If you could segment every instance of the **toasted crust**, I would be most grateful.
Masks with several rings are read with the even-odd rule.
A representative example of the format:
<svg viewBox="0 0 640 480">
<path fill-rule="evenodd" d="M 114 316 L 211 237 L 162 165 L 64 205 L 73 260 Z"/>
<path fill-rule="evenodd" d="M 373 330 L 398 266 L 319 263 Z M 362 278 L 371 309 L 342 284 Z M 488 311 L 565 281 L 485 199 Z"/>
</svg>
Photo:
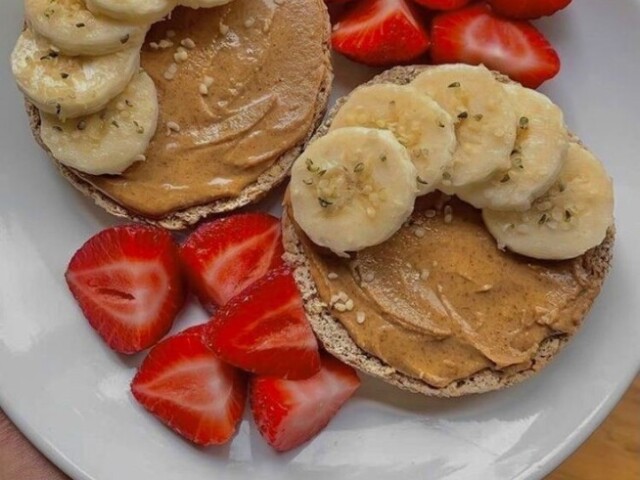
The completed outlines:
<svg viewBox="0 0 640 480">
<path fill-rule="evenodd" d="M 159 226 L 171 230 L 183 230 L 212 215 L 227 213 L 258 202 L 287 178 L 292 164 L 304 149 L 323 119 L 327 106 L 333 80 L 333 73 L 331 68 L 330 35 L 328 11 L 326 17 L 327 28 L 324 41 L 324 53 L 327 69 L 318 93 L 313 123 L 306 137 L 276 160 L 274 164 L 261 174 L 255 182 L 245 187 L 237 198 L 221 199 L 208 203 L 173 212 L 161 218 L 149 218 L 128 209 L 103 193 L 72 169 L 58 162 L 40 138 L 40 115 L 38 109 L 26 99 L 25 103 L 31 130 L 36 141 L 45 151 L 54 162 L 62 175 L 77 189 L 92 199 L 100 207 L 115 216 Z"/>
<path fill-rule="evenodd" d="M 570 340 L 571 335 L 558 335 L 547 338 L 542 342 L 530 368 L 519 372 L 503 372 L 487 369 L 481 371 L 471 376 L 457 381 L 443 388 L 436 388 L 418 379 L 405 375 L 376 357 L 359 348 L 342 325 L 319 296 L 311 271 L 310 266 L 294 227 L 285 210 L 283 217 L 283 239 L 285 246 L 287 262 L 294 268 L 294 275 L 302 294 L 306 312 L 316 334 L 326 350 L 346 363 L 368 374 L 381 379 L 404 390 L 435 397 L 458 397 L 473 394 L 484 393 L 512 386 L 531 377 L 545 367 Z M 597 296 L 611 265 L 615 233 L 613 227 L 602 244 L 584 254 L 581 258 L 585 270 L 588 274 L 590 290 Z M 381 74 L 368 83 L 384 83 L 407 84 L 428 67 L 397 67 Z M 322 136 L 327 133 L 333 118 L 346 99 L 339 100 L 323 125 L 318 130 L 314 138 Z M 498 81 L 509 82 L 509 78 L 496 73 Z"/>
</svg>

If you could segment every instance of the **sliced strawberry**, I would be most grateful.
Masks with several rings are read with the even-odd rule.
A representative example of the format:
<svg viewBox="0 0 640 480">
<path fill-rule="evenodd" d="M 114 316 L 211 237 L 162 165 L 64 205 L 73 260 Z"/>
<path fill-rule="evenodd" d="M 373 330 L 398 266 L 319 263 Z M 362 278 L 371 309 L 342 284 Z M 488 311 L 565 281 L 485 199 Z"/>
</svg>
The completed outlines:
<svg viewBox="0 0 640 480">
<path fill-rule="evenodd" d="M 465 6 L 471 2 L 471 0 L 413 0 L 417 3 L 432 10 L 452 10 L 460 8 Z"/>
<path fill-rule="evenodd" d="M 184 295 L 177 248 L 170 234 L 162 229 L 140 225 L 129 225 L 110 228 L 99 233 L 86 242 L 75 254 L 69 264 L 64 278 L 90 324 L 112 349 L 122 353 L 131 354 L 144 350 L 157 342 L 169 331 L 184 300 Z"/>
<path fill-rule="evenodd" d="M 283 265 L 282 257 L 283 251 L 280 223 L 275 217 L 262 213 L 249 213 L 231 216 L 202 225 L 188 237 L 181 249 L 181 257 L 191 283 L 204 306 L 211 312 L 218 306 L 226 304 L 229 300 L 272 269 Z"/>
<path fill-rule="evenodd" d="M 487 5 L 479 4 L 459 10 L 438 15 L 432 22 L 432 43 L 431 55 L 434 63 L 454 63 L 483 64 L 492 69 L 498 70 L 530 88 L 536 88 L 545 81 L 555 76 L 560 71 L 560 60 L 557 53 L 543 35 L 528 22 L 508 20 L 493 14 Z"/>
<path fill-rule="evenodd" d="M 297 447 L 318 434 L 330 421 L 342 406 L 354 393 L 360 385 L 360 381 L 354 369 L 326 354 L 322 354 L 322 371 L 309 379 L 297 381 L 285 380 L 266 377 L 256 377 L 251 382 L 250 396 L 252 411 L 260 433 L 272 447 L 279 451 L 287 451 Z"/>
<path fill-rule="evenodd" d="M 488 0 L 488 3 L 492 6 L 495 13 L 514 19 L 536 19 L 544 16 L 548 16 L 553 14 L 560 10 L 565 8 L 570 4 L 572 0 Z"/>
<path fill-rule="evenodd" d="M 238 370 L 222 362 L 205 346 L 202 335 L 204 324 L 189 329 L 165 340 L 152 349 L 142 364 L 131 385 L 131 391 L 138 402 L 147 410 L 172 429 L 187 439 L 199 445 L 210 445 L 227 443 L 234 434 L 244 411 L 247 389 L 246 376 Z"/>
<path fill-rule="evenodd" d="M 222 360 L 252 373 L 292 379 L 301 379 L 310 377 L 320 370 L 320 360 L 317 342 L 304 311 L 301 297 L 290 271 L 286 269 L 278 269 L 268 274 L 232 300 L 218 311 L 209 324 L 206 333 L 206 343 Z"/>
<path fill-rule="evenodd" d="M 332 38 L 332 45 L 335 50 L 356 61 L 373 66 L 386 66 L 410 62 L 426 52 L 430 44 L 427 31 L 419 20 L 419 15 L 406 0 L 359 0 L 350 7 L 339 18 L 333 29 Z"/>
</svg>

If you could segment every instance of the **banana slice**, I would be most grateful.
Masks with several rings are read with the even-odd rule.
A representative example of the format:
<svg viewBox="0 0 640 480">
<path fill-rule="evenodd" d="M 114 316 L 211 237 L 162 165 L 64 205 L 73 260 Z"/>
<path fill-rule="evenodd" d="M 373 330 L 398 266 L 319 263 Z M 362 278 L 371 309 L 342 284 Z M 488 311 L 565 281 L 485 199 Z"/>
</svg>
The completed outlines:
<svg viewBox="0 0 640 480">
<path fill-rule="evenodd" d="M 294 164 L 291 175 L 290 196 L 294 219 L 314 243 L 330 249 L 338 255 L 345 256 L 347 252 L 357 251 L 384 242 L 398 230 L 411 214 L 418 191 L 417 184 L 417 172 L 408 152 L 389 131 L 355 127 L 336 129 L 312 143 Z"/>
<path fill-rule="evenodd" d="M 565 126 L 562 111 L 545 96 L 537 92 L 518 85 L 504 85 L 505 90 L 508 94 L 520 120 L 515 146 L 511 154 L 511 169 L 493 175 L 490 179 L 484 182 L 460 187 L 455 191 L 457 196 L 478 208 L 487 208 L 497 210 L 528 210 L 534 200 L 548 191 L 559 175 L 563 165 L 569 145 L 569 135 Z"/>
<path fill-rule="evenodd" d="M 601 163 L 585 148 L 572 142 L 569 147 L 566 162 L 557 181 L 544 196 L 536 200 L 530 210 L 523 212 L 504 212 L 492 210 L 483 210 L 483 218 L 488 229 L 498 242 L 513 251 L 534 258 L 549 260 L 561 260 L 577 257 L 603 242 L 609 227 L 613 226 L 613 208 L 614 202 L 612 182 Z"/>
<path fill-rule="evenodd" d="M 180 3 L 181 5 L 192 8 L 210 8 L 219 6 L 224 5 L 231 2 L 233 0 L 181 0 Z"/>
<path fill-rule="evenodd" d="M 117 52 L 133 46 L 141 46 L 148 29 L 147 25 L 128 24 L 102 16 L 92 14 L 86 7 L 83 0 L 25 0 L 25 13 L 28 24 L 36 32 L 47 39 L 59 49 L 60 53 L 71 56 L 80 55 L 98 56 Z"/>
<path fill-rule="evenodd" d="M 451 164 L 456 144 L 456 138 L 452 118 L 434 100 L 411 87 L 387 84 L 360 87 L 353 92 L 346 103 L 342 106 L 332 122 L 331 130 L 351 126 L 358 126 L 390 130 L 409 151 L 420 178 L 419 194 L 423 195 L 434 191 L 442 179 L 442 175 Z"/>
<path fill-rule="evenodd" d="M 458 145 L 454 154 L 452 168 L 446 175 L 444 185 L 458 187 L 485 180 L 495 172 L 508 169 L 510 164 L 510 155 L 516 139 L 517 117 L 507 95 L 502 86 L 485 67 L 455 64 L 430 68 L 418 76 L 412 83 L 415 88 L 433 97 L 455 120 Z"/>
<path fill-rule="evenodd" d="M 58 161 L 77 170 L 93 175 L 122 173 L 133 163 L 144 159 L 143 155 L 156 130 L 158 115 L 158 103 L 156 90 L 153 80 L 144 72 L 139 72 L 132 80 L 123 93 L 110 102 L 104 111 L 88 116 L 63 122 L 53 115 L 44 113 L 40 116 L 42 120 L 40 136 L 43 141 Z"/>
<path fill-rule="evenodd" d="M 162 20 L 166 16 L 176 7 L 176 0 L 86 0 L 87 7 L 92 12 L 110 17 L 119 20 L 136 23 L 149 24 Z"/>
<path fill-rule="evenodd" d="M 41 110 L 47 113 L 55 114 L 61 118 L 73 118 L 94 113 L 104 108 L 106 104 L 123 91 L 139 67 L 140 50 L 137 46 L 113 54 L 96 57 L 70 57 L 59 54 L 48 41 L 27 29 L 20 36 L 11 56 L 12 71 L 19 87 L 28 98 Z"/>
</svg>

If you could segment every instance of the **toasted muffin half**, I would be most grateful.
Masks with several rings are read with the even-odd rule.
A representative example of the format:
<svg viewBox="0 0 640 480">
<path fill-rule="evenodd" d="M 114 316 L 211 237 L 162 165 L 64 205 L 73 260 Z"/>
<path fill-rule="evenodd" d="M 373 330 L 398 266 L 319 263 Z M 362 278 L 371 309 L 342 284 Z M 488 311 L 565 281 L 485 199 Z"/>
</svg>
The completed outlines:
<svg viewBox="0 0 640 480">
<path fill-rule="evenodd" d="M 326 7 L 321 0 L 296 0 L 279 7 L 261 0 L 250 2 L 234 2 L 214 10 L 226 9 L 219 17 L 229 19 L 229 11 L 238 18 L 252 18 L 251 22 L 238 25 L 238 29 L 251 29 L 259 34 L 264 31 L 264 42 L 270 42 L 268 35 L 277 23 L 279 9 L 289 9 L 289 13 L 311 7 L 318 14 L 296 20 L 305 23 L 305 28 L 309 28 L 309 22 L 313 22 L 320 43 L 309 40 L 291 48 L 300 48 L 300 55 L 314 55 L 313 62 L 316 68 L 317 84 L 314 91 L 305 93 L 309 113 L 305 118 L 297 138 L 275 158 L 271 158 L 262 164 L 252 168 L 252 173 L 259 169 L 259 174 L 239 191 L 227 196 L 216 195 L 215 199 L 208 199 L 206 194 L 202 196 L 203 200 L 191 198 L 182 206 L 178 200 L 174 205 L 153 211 L 147 210 L 144 204 L 136 204 L 120 194 L 126 190 L 123 186 L 127 181 L 143 190 L 145 177 L 142 172 L 127 179 L 128 172 L 136 171 L 140 167 L 135 164 L 123 173 L 122 185 L 116 185 L 113 179 L 118 177 L 88 175 L 59 163 L 40 138 L 40 114 L 37 108 L 27 100 L 26 107 L 32 132 L 37 142 L 49 155 L 62 175 L 77 189 L 94 200 L 96 204 L 113 215 L 160 226 L 172 230 L 184 229 L 209 216 L 233 211 L 259 201 L 287 178 L 291 166 L 321 122 L 326 110 L 333 79 L 330 55 L 330 24 Z M 208 10 L 189 11 L 183 7 L 173 13 L 173 19 L 155 25 L 150 32 L 143 50 L 142 67 L 146 67 L 145 56 L 161 55 L 166 53 L 157 47 L 158 40 L 165 37 L 169 30 L 175 42 L 188 35 L 190 26 L 205 14 L 210 15 Z M 179 82 L 166 81 L 159 70 L 154 77 L 160 96 L 161 121 L 153 141 L 166 134 L 166 127 L 162 120 L 163 98 L 169 95 L 179 99 L 184 93 Z M 289 82 L 295 82 L 295 77 L 283 72 L 282 76 L 268 76 L 257 70 L 255 74 L 261 90 L 269 91 L 270 87 Z M 250 17 L 247 13 L 252 6 L 260 9 L 275 8 L 271 23 L 264 19 Z M 273 103 L 280 112 L 294 110 L 300 105 L 286 105 L 286 100 L 278 96 Z M 231 28 L 212 14 L 215 20 L 210 29 L 216 32 Z M 190 56 L 198 56 L 200 47 L 210 48 L 205 44 L 197 44 L 188 51 Z M 290 36 L 301 30 L 294 25 L 290 25 Z M 155 162 L 154 157 L 148 155 L 144 163 Z M 171 181 L 171 170 L 163 172 Z M 173 55 L 174 49 L 167 49 L 167 55 Z M 180 156 L 176 155 L 175 161 L 180 162 Z M 218 158 L 211 158 L 211 162 L 217 162 Z M 154 48 L 149 47 L 151 42 L 155 43 Z M 174 192 L 166 191 L 167 196 Z"/>
<path fill-rule="evenodd" d="M 294 275 L 303 296 L 305 310 L 315 332 L 325 349 L 346 363 L 365 373 L 408 391 L 435 397 L 456 397 L 493 391 L 517 384 L 533 376 L 545 367 L 569 341 L 581 325 L 593 302 L 599 293 L 611 265 L 615 228 L 610 228 L 603 243 L 574 260 L 584 274 L 582 279 L 584 300 L 578 312 L 579 318 L 572 319 L 576 329 L 570 334 L 553 333 L 539 343 L 537 351 L 526 368 L 485 368 L 465 378 L 460 378 L 444 386 L 436 387 L 419 378 L 404 373 L 359 346 L 354 340 L 345 326 L 334 314 L 327 299 L 322 298 L 313 275 L 307 248 L 310 241 L 292 219 L 285 199 L 285 210 L 283 214 L 283 234 L 287 260 L 294 270 Z M 396 67 L 373 79 L 369 84 L 390 83 L 401 85 L 408 84 L 427 67 Z M 328 116 L 327 120 L 318 130 L 314 139 L 327 134 L 335 115 L 349 97 L 340 100 Z M 496 78 L 502 82 L 511 82 L 508 78 L 496 73 Z M 572 141 L 579 142 L 574 136 Z M 450 248 L 456 248 L 453 242 Z"/>
</svg>

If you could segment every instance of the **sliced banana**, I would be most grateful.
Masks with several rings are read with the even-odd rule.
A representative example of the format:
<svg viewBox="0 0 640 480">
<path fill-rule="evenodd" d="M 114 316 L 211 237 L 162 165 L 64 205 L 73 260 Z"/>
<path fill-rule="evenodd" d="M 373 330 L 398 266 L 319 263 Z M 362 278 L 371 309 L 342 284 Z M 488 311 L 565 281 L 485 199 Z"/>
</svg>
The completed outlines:
<svg viewBox="0 0 640 480">
<path fill-rule="evenodd" d="M 59 49 L 60 53 L 71 56 L 80 55 L 98 56 L 120 51 L 135 45 L 139 46 L 143 43 L 145 35 L 148 29 L 148 25 L 133 24 L 124 23 L 107 17 L 93 14 L 87 9 L 83 0 L 25 0 L 25 13 L 28 24 L 36 32 L 47 39 Z"/>
<path fill-rule="evenodd" d="M 166 16 L 176 7 L 176 0 L 86 0 L 87 7 L 92 12 L 110 17 L 119 20 L 136 23 L 149 24 L 162 20 Z"/>
<path fill-rule="evenodd" d="M 70 57 L 59 54 L 47 40 L 28 29 L 22 32 L 11 55 L 12 71 L 19 87 L 28 98 L 42 111 L 56 115 L 62 118 L 73 118 L 91 114 L 103 109 L 107 103 L 122 92 L 139 68 L 140 52 L 139 47 L 133 47 L 113 54 L 96 57 Z"/>
<path fill-rule="evenodd" d="M 456 138 L 452 118 L 434 100 L 411 87 L 391 84 L 377 84 L 358 88 L 350 96 L 346 103 L 342 106 L 332 122 L 331 130 L 351 126 L 358 126 L 390 130 L 409 151 L 420 178 L 419 185 L 419 195 L 431 193 L 438 187 L 446 168 L 450 167 L 456 145 Z"/>
<path fill-rule="evenodd" d="M 577 257 L 603 242 L 609 227 L 613 226 L 613 211 L 614 199 L 612 182 L 601 163 L 585 148 L 572 142 L 569 147 L 566 162 L 557 181 L 545 195 L 535 201 L 531 209 L 524 212 L 507 212 L 492 210 L 483 210 L 483 218 L 488 229 L 498 242 L 513 251 L 533 258 L 549 260 L 561 260 Z"/>
<path fill-rule="evenodd" d="M 210 8 L 219 6 L 224 5 L 231 2 L 233 0 L 180 0 L 180 4 L 187 7 L 194 8 Z"/>
<path fill-rule="evenodd" d="M 121 173 L 134 163 L 144 159 L 144 154 L 156 130 L 158 115 L 158 103 L 156 90 L 153 80 L 144 72 L 139 72 L 132 80 L 123 93 L 110 102 L 104 111 L 88 116 L 63 122 L 53 115 L 43 113 L 40 134 L 43 141 L 58 161 L 72 168 L 93 175 Z"/>
<path fill-rule="evenodd" d="M 517 117 L 505 91 L 489 70 L 482 66 L 473 66 L 457 64 L 432 67 L 421 74 L 411 83 L 415 88 L 433 97 L 452 117 L 456 123 L 456 132 L 458 143 L 453 159 L 452 170 L 446 174 L 444 185 L 458 187 L 485 180 L 497 171 L 509 169 L 510 155 L 515 142 Z"/>
<path fill-rule="evenodd" d="M 569 145 L 569 135 L 566 128 L 562 111 L 545 96 L 533 90 L 515 84 L 504 86 L 516 111 L 519 121 L 519 126 L 515 146 L 511 154 L 511 168 L 503 172 L 499 172 L 484 182 L 460 187 L 454 191 L 458 197 L 478 208 L 487 208 L 497 210 L 526 210 L 530 208 L 533 201 L 545 193 L 554 183 L 561 171 Z"/>
<path fill-rule="evenodd" d="M 328 248 L 340 256 L 384 242 L 398 230 L 411 214 L 418 191 L 417 184 L 417 171 L 406 148 L 401 145 L 390 131 L 357 127 L 348 127 L 335 130 L 312 143 L 294 164 L 291 175 L 290 196 L 294 219 L 315 244 Z"/>
</svg>

